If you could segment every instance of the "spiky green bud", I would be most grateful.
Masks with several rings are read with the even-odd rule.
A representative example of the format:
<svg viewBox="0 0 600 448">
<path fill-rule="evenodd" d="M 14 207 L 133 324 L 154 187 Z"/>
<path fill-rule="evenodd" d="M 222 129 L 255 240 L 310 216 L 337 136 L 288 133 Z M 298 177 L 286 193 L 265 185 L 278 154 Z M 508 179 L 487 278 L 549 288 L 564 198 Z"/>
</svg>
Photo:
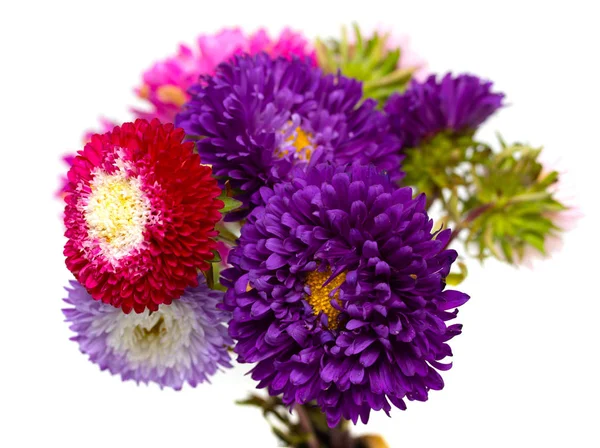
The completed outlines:
<svg viewBox="0 0 600 448">
<path fill-rule="evenodd" d="M 526 249 L 529 245 L 545 255 L 545 244 L 548 238 L 560 230 L 554 223 L 552 218 L 556 212 L 565 211 L 566 207 L 555 198 L 552 187 L 558 180 L 559 173 L 555 171 L 545 172 L 539 160 L 541 149 L 519 144 L 509 146 L 503 145 L 503 150 L 495 155 L 486 164 L 472 167 L 473 187 L 471 197 L 465 202 L 464 207 L 466 211 L 481 210 L 476 216 L 472 215 L 467 224 L 468 233 L 465 242 L 467 246 L 476 249 L 477 256 L 481 259 L 491 256 L 510 263 L 515 263 L 522 259 Z"/>
<path fill-rule="evenodd" d="M 353 25 L 355 37 L 353 43 L 349 42 L 346 28 L 342 27 L 341 39 L 317 40 L 315 45 L 319 66 L 327 73 L 335 73 L 339 71 L 345 76 L 357 79 L 363 82 L 363 93 L 365 97 L 374 98 L 382 105 L 392 93 L 404 91 L 417 67 L 399 68 L 399 63 L 401 55 L 401 47 L 394 48 L 390 47 L 388 34 L 375 33 L 366 40 L 361 33 L 357 24 Z"/>
</svg>

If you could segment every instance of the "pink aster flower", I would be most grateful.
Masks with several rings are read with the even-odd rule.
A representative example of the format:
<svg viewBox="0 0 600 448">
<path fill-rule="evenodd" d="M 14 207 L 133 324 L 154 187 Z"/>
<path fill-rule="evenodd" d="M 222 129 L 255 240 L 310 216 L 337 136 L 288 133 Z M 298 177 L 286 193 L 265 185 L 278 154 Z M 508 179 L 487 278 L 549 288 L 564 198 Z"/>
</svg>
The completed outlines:
<svg viewBox="0 0 600 448">
<path fill-rule="evenodd" d="M 213 73 L 219 64 L 226 61 L 234 55 L 242 53 L 256 54 L 263 51 L 272 56 L 310 58 L 314 63 L 315 55 L 307 40 L 300 34 L 285 28 L 277 39 L 271 39 L 265 30 L 261 29 L 247 37 L 240 28 L 224 29 L 215 35 L 199 35 L 195 48 L 182 44 L 175 55 L 155 64 L 143 74 L 143 84 L 135 90 L 138 96 L 152 104 L 149 111 L 133 109 L 137 117 L 149 119 L 158 118 L 164 122 L 172 122 L 182 106 L 188 99 L 187 89 L 197 81 L 200 75 Z"/>
<path fill-rule="evenodd" d="M 273 56 L 281 56 L 289 59 L 293 57 L 308 58 L 316 65 L 316 57 L 311 45 L 303 35 L 286 28 L 282 31 L 277 39 L 271 39 L 265 30 L 261 29 L 248 36 L 239 28 L 226 28 L 213 35 L 200 35 L 197 39 L 196 48 L 181 44 L 175 55 L 156 63 L 142 75 L 143 85 L 135 89 L 139 97 L 149 102 L 151 106 L 150 110 L 131 109 L 136 117 L 150 120 L 157 117 L 163 123 L 173 122 L 182 105 L 188 100 L 187 89 L 197 81 L 201 74 L 212 74 L 220 63 L 226 61 L 235 54 L 245 53 L 256 54 L 263 51 Z M 84 143 L 89 142 L 93 134 L 102 134 L 113 129 L 118 124 L 101 117 L 99 131 L 87 131 L 84 136 Z M 57 196 L 63 197 L 67 187 L 67 178 L 62 178 Z M 70 166 L 75 155 L 67 155 L 62 159 Z"/>
</svg>

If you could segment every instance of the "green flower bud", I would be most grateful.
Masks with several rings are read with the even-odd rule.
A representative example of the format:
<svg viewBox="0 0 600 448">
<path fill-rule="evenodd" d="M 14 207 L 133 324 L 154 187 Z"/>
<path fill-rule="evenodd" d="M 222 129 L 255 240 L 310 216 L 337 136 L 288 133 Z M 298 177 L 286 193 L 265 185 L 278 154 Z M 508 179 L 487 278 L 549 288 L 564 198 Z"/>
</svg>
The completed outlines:
<svg viewBox="0 0 600 448">
<path fill-rule="evenodd" d="M 401 68 L 399 64 L 401 56 L 401 48 L 392 46 L 389 42 L 389 35 L 376 33 L 371 37 L 365 40 L 358 27 L 355 23 L 353 26 L 355 35 L 354 42 L 350 43 L 348 39 L 346 28 L 342 27 L 342 34 L 340 39 L 331 39 L 324 41 L 317 39 L 315 45 L 319 66 L 327 73 L 336 73 L 341 70 L 342 75 L 356 79 L 363 82 L 363 93 L 365 97 L 377 99 L 381 106 L 392 93 L 404 90 L 411 79 L 413 72 L 419 67 L 411 67 Z"/>
</svg>

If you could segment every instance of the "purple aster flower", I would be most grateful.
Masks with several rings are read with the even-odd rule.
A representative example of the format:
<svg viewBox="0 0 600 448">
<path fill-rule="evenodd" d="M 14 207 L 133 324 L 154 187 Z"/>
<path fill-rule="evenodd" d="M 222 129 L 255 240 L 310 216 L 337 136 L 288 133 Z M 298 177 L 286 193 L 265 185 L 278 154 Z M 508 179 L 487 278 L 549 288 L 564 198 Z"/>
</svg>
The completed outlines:
<svg viewBox="0 0 600 448">
<path fill-rule="evenodd" d="M 259 189 L 287 179 L 295 166 L 313 166 L 322 161 L 373 163 L 378 169 L 388 171 L 392 179 L 400 178 L 400 141 L 390 132 L 387 117 L 377 109 L 375 100 L 362 101 L 362 83 L 342 76 L 324 75 L 321 70 L 302 60 L 271 59 L 268 55 L 262 53 L 255 56 L 237 56 L 230 63 L 220 65 L 215 75 L 202 77 L 199 83 L 190 89 L 191 99 L 176 118 L 177 126 L 182 127 L 190 138 L 198 138 L 197 147 L 204 163 L 212 164 L 215 175 L 221 177 L 223 182 L 227 179 L 244 205 L 241 212 L 228 216 L 232 220 L 240 219 L 261 201 Z"/>
<path fill-rule="evenodd" d="M 405 410 L 405 399 L 426 401 L 429 389 L 442 390 L 443 382 L 438 370 L 448 370 L 452 365 L 440 362 L 452 353 L 447 341 L 461 332 L 460 324 L 446 325 L 458 313 L 454 308 L 468 301 L 468 295 L 445 288 L 445 279 L 457 255 L 455 251 L 445 249 L 451 231 L 432 232 L 432 221 L 427 217 L 424 194 L 413 199 L 411 188 L 397 188 L 387 175 L 379 173 L 374 167 L 319 165 L 311 169 L 295 171 L 293 180 L 260 189 L 265 205 L 254 208 L 242 230 L 239 245 L 230 254 L 228 261 L 233 267 L 223 272 L 223 282 L 228 288 L 223 305 L 233 312 L 228 331 L 237 342 L 235 350 L 241 363 L 256 363 L 251 376 L 273 395 L 282 394 L 284 403 L 289 406 L 315 401 L 327 416 L 329 425 L 336 425 L 342 417 L 356 422 L 359 417 L 366 423 L 371 409 L 389 412 L 392 405 Z"/>
<path fill-rule="evenodd" d="M 392 129 L 403 142 L 403 147 L 414 147 L 419 145 L 422 140 L 443 131 L 458 132 L 472 132 L 497 110 L 503 105 L 504 94 L 492 92 L 492 83 L 471 75 L 461 75 L 454 77 L 449 72 L 439 82 L 433 74 L 423 82 L 413 81 L 409 89 L 405 93 L 392 95 L 384 107 L 389 117 Z"/>
<path fill-rule="evenodd" d="M 94 300 L 79 283 L 72 281 L 65 302 L 73 306 L 62 310 L 70 327 L 77 335 L 71 338 L 79 344 L 80 350 L 103 370 L 107 369 L 113 374 L 120 374 L 123 381 L 134 380 L 138 383 L 156 382 L 161 387 L 170 387 L 179 391 L 186 381 L 193 387 L 204 381 L 222 367 L 231 367 L 227 346 L 232 344 L 224 324 L 230 314 L 217 309 L 217 305 L 222 302 L 223 293 L 208 288 L 204 276 L 200 274 L 198 287 L 188 288 L 181 298 L 170 305 L 160 305 L 157 311 L 151 313 L 147 310 L 140 314 L 126 314 L 110 305 Z"/>
</svg>

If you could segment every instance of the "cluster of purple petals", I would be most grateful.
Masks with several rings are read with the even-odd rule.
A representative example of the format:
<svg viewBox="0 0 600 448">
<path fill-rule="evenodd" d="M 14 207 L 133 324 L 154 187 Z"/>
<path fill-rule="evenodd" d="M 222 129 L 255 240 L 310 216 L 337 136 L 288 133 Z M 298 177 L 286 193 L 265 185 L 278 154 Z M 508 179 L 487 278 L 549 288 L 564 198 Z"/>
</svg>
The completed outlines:
<svg viewBox="0 0 600 448">
<path fill-rule="evenodd" d="M 193 387 L 205 381 L 223 367 L 231 367 L 228 348 L 233 342 L 229 336 L 225 324 L 231 314 L 218 309 L 223 300 L 223 293 L 208 288 L 203 274 L 198 277 L 199 286 L 192 288 L 188 288 L 176 304 L 160 306 L 179 306 L 184 303 L 187 308 L 192 310 L 192 314 L 184 317 L 188 322 L 192 321 L 192 330 L 188 346 L 183 348 L 191 362 L 177 362 L 161 366 L 155 366 L 133 363 L 129 358 L 127 352 L 118 352 L 107 342 L 111 332 L 118 324 L 120 319 L 136 319 L 139 315 L 123 313 L 120 309 L 93 299 L 82 285 L 75 281 L 70 281 L 70 288 L 65 288 L 69 295 L 63 300 L 70 306 L 62 310 L 71 329 L 77 334 L 70 339 L 78 343 L 81 352 L 89 356 L 90 361 L 98 365 L 101 370 L 107 370 L 114 375 L 120 375 L 123 381 L 130 380 L 144 383 L 155 382 L 162 388 L 167 386 L 179 391 L 186 382 Z"/>
<path fill-rule="evenodd" d="M 449 369 L 452 365 L 441 361 L 452 354 L 448 341 L 461 332 L 459 324 L 446 325 L 458 314 L 456 308 L 468 300 L 467 294 L 445 289 L 445 279 L 456 256 L 456 251 L 445 249 L 451 231 L 432 232 L 432 222 L 426 213 L 424 194 L 413 199 L 411 188 L 397 188 L 390 178 L 373 167 L 337 166 L 325 163 L 308 170 L 296 170 L 291 181 L 259 189 L 264 205 L 255 208 L 244 225 L 238 246 L 231 252 L 228 261 L 233 267 L 223 272 L 223 282 L 228 288 L 223 305 L 233 313 L 228 330 L 237 343 L 235 349 L 241 363 L 257 363 L 251 372 L 259 388 L 267 388 L 271 395 L 281 395 L 287 406 L 315 401 L 326 415 L 330 426 L 334 426 L 343 418 L 356 422 L 359 418 L 366 423 L 371 410 L 390 411 L 392 405 L 405 410 L 405 399 L 425 401 L 429 390 L 441 390 L 444 382 L 438 371 Z M 311 292 L 305 283 L 308 272 L 328 269 L 335 275 L 347 273 L 339 289 L 339 302 L 331 302 L 340 311 L 338 328 L 329 328 L 326 314 L 315 315 L 306 299 Z"/>
<path fill-rule="evenodd" d="M 388 115 L 393 132 L 402 140 L 404 149 L 417 146 L 424 140 L 440 132 L 449 131 L 454 133 L 475 131 L 482 123 L 503 105 L 504 94 L 492 92 L 492 83 L 481 79 L 475 76 L 465 74 L 454 77 L 448 72 L 439 82 L 434 75 L 429 76 L 426 81 L 422 82 L 413 81 L 410 87 L 402 94 L 397 93 L 391 96 L 385 106 L 385 110 Z"/>
<path fill-rule="evenodd" d="M 237 56 L 228 63 L 219 65 L 215 75 L 202 77 L 189 91 L 191 98 L 176 119 L 176 125 L 184 129 L 189 138 L 197 139 L 197 149 L 204 163 L 211 164 L 215 173 L 223 182 L 228 179 L 243 207 L 238 213 L 228 214 L 228 220 L 242 219 L 254 207 L 261 203 L 259 189 L 264 186 L 272 187 L 275 183 L 289 179 L 293 168 L 299 166 L 313 166 L 326 160 L 339 164 L 354 162 L 373 163 L 378 169 L 387 171 L 393 179 L 401 178 L 400 140 L 390 132 L 387 117 L 377 109 L 375 100 L 362 100 L 362 83 L 342 76 L 326 75 L 307 60 L 278 58 L 274 59 L 262 53 L 254 56 Z M 313 147 L 309 160 L 298 157 L 294 151 L 281 151 L 289 146 L 289 139 L 298 127 L 309 136 Z"/>
</svg>

